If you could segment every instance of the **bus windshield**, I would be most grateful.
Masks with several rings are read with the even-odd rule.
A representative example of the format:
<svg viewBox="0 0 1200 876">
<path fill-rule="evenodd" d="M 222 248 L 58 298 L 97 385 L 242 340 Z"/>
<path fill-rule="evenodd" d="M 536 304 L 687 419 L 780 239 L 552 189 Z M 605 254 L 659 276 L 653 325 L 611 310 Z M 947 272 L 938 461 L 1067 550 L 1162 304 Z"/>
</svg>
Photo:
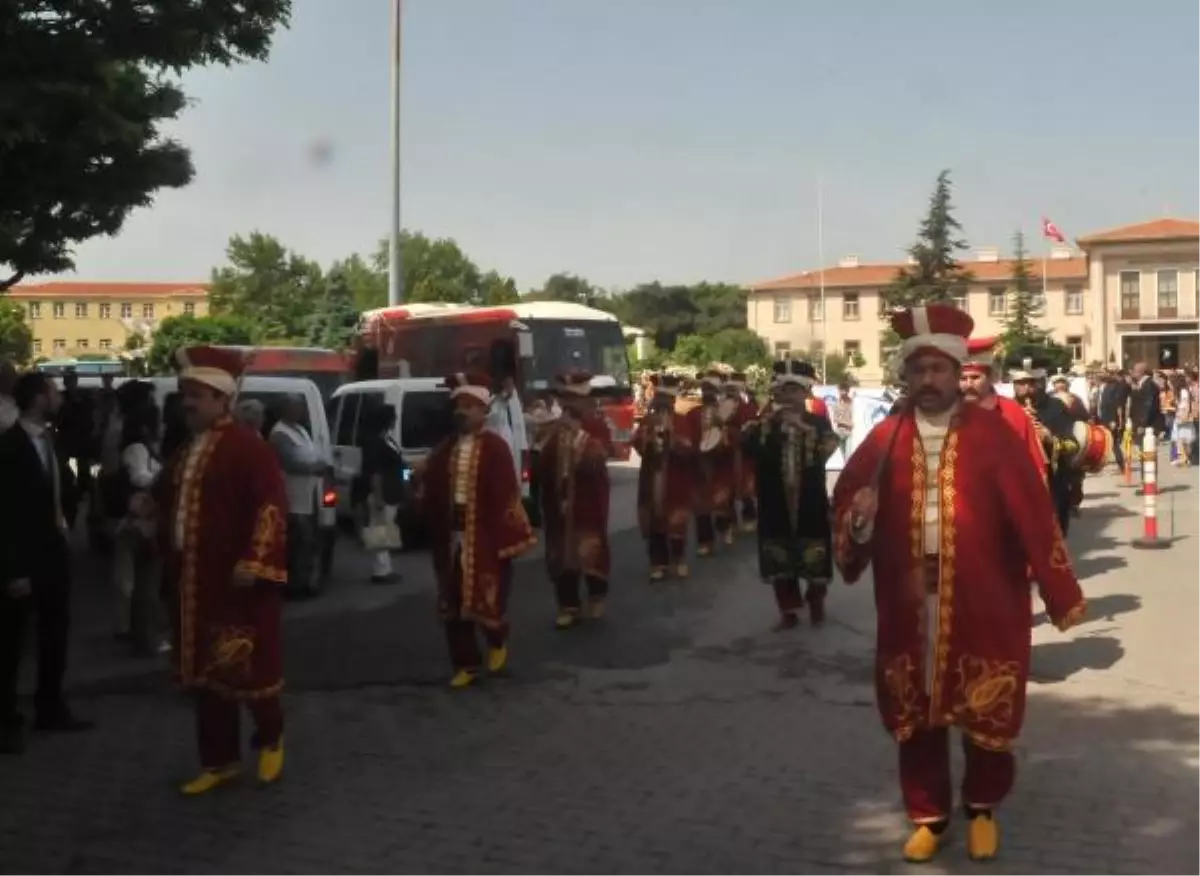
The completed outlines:
<svg viewBox="0 0 1200 876">
<path fill-rule="evenodd" d="M 629 370 L 625 342 L 619 323 L 603 321 L 549 320 L 537 319 L 529 322 L 533 345 L 533 364 L 531 372 L 524 375 L 527 387 L 533 389 L 545 389 L 557 375 L 569 369 L 582 369 L 597 375 L 607 375 L 614 380 L 618 388 L 628 389 L 630 385 Z"/>
</svg>

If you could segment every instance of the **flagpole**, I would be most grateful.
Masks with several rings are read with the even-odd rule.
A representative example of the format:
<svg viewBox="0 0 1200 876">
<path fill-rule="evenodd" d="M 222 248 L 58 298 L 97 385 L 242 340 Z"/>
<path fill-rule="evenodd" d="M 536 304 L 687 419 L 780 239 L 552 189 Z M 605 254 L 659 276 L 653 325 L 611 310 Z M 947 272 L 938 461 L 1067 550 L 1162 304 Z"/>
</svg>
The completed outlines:
<svg viewBox="0 0 1200 876">
<path fill-rule="evenodd" d="M 391 186 L 391 223 L 389 241 L 388 288 L 388 306 L 400 305 L 403 295 L 403 268 L 401 256 L 401 67 L 402 41 L 402 0 L 391 0 L 390 103 L 390 164 Z"/>
<path fill-rule="evenodd" d="M 828 350 L 826 349 L 827 339 L 827 315 L 825 311 L 826 303 L 823 238 L 823 183 L 822 174 L 817 174 L 818 250 L 820 304 L 822 324 L 821 333 L 822 344 L 821 365 L 821 378 L 823 382 L 827 381 L 826 372 Z"/>
</svg>

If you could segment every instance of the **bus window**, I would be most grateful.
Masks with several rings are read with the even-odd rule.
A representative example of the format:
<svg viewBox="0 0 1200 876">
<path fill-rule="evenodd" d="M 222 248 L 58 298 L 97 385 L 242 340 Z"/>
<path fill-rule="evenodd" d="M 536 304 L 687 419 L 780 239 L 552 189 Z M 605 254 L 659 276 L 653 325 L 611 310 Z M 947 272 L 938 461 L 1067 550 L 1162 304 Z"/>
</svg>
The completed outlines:
<svg viewBox="0 0 1200 876">
<path fill-rule="evenodd" d="M 451 403 L 447 390 L 411 391 L 404 393 L 400 418 L 400 442 L 402 450 L 432 449 L 440 444 L 442 440 L 453 433 L 455 428 Z"/>
</svg>

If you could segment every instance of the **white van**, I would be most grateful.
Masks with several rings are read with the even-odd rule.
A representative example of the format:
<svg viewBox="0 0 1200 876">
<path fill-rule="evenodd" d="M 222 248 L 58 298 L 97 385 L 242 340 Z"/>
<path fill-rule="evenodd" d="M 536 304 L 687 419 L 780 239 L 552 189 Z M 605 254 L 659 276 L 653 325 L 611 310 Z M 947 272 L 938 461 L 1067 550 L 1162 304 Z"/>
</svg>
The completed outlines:
<svg viewBox="0 0 1200 876">
<path fill-rule="evenodd" d="M 401 378 L 347 383 L 336 389 L 327 406 L 327 417 L 333 433 L 333 456 L 335 468 L 340 472 L 351 473 L 356 477 L 361 471 L 366 426 L 373 411 L 389 404 L 396 412 L 396 426 L 393 434 L 405 465 L 402 476 L 409 483 L 413 466 L 427 457 L 432 450 L 455 430 L 449 394 L 442 378 Z M 398 521 L 408 544 L 416 540 L 410 537 L 420 531 L 411 493 L 407 491 L 398 513 Z M 338 517 L 353 519 L 355 496 L 352 478 L 338 482 Z"/>
<path fill-rule="evenodd" d="M 249 374 L 242 378 L 237 401 L 258 400 L 266 410 L 265 433 L 274 425 L 274 412 L 285 396 L 293 395 L 305 399 L 305 416 L 303 424 L 308 430 L 320 455 L 325 459 L 333 460 L 331 434 L 319 388 L 310 379 Z M 315 497 L 317 537 L 312 568 L 305 570 L 289 570 L 289 589 L 304 595 L 312 595 L 322 590 L 331 575 L 337 535 L 337 496 L 336 485 L 318 477 Z M 161 411 L 172 396 L 178 393 L 177 377 L 150 377 L 140 379 L 153 385 L 156 401 Z"/>
</svg>

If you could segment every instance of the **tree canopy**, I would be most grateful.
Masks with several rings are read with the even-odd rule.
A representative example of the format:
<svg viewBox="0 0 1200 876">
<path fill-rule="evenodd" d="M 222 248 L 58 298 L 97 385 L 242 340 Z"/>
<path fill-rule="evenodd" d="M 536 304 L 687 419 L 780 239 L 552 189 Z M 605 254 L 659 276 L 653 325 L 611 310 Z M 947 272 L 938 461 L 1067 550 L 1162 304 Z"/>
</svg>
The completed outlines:
<svg viewBox="0 0 1200 876">
<path fill-rule="evenodd" d="M 1035 321 L 1044 315 L 1045 303 L 1043 290 L 1036 288 L 1027 256 L 1023 233 L 1019 229 L 1013 235 L 1013 258 L 1010 276 L 1011 281 L 1003 330 L 999 343 L 1009 361 L 1028 358 L 1046 360 L 1051 368 L 1068 368 L 1071 364 L 1071 354 L 1068 349 L 1054 341 L 1050 332 L 1039 327 Z"/>
<path fill-rule="evenodd" d="M 0 9 L 0 178 L 0 293 L 30 274 L 62 272 L 73 268 L 72 247 L 97 236 L 117 234 L 132 209 L 149 205 L 159 189 L 183 187 L 192 180 L 193 168 L 187 147 L 160 134 L 160 125 L 178 118 L 188 101 L 175 78 L 190 68 L 265 60 L 276 30 L 290 23 L 291 0 L 179 0 L 169 3 L 95 2 L 91 0 L 5 0 Z"/>
<path fill-rule="evenodd" d="M 210 289 L 210 313 L 215 316 L 236 315 L 250 321 L 257 335 L 270 340 L 292 340 L 306 337 L 313 313 L 318 311 L 324 298 L 324 273 L 319 265 L 287 249 L 275 237 L 255 231 L 245 237 L 236 235 L 230 239 L 226 252 L 228 264 L 213 271 Z"/>
<path fill-rule="evenodd" d="M 183 315 L 164 319 L 155 332 L 145 362 L 148 373 L 172 373 L 175 368 L 175 355 L 179 348 L 201 344 L 232 345 L 244 345 L 255 344 L 261 340 L 253 323 L 238 316 L 228 315 L 201 317 Z"/>
<path fill-rule="evenodd" d="M 0 358 L 6 358 L 18 363 L 28 362 L 33 354 L 33 332 L 26 320 L 25 307 L 11 300 L 0 298 Z"/>
</svg>

